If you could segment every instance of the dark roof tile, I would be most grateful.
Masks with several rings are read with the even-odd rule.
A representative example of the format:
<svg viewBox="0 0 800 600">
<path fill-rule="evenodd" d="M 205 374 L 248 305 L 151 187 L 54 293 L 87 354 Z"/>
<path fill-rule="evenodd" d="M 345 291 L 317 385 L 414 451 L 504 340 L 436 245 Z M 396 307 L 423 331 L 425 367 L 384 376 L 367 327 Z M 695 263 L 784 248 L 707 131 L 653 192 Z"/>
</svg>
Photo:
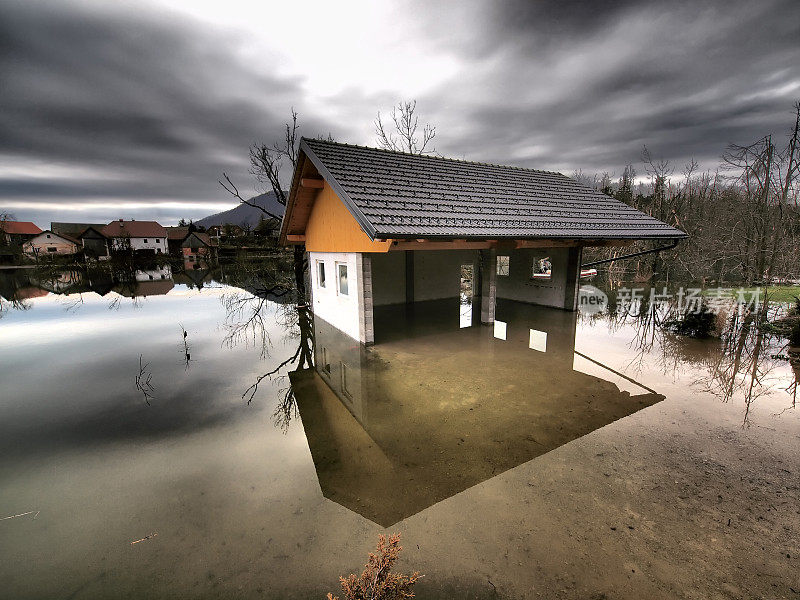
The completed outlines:
<svg viewBox="0 0 800 600">
<path fill-rule="evenodd" d="M 302 138 L 301 148 L 339 194 L 364 229 L 373 237 L 468 237 L 645 239 L 686 237 L 683 232 L 559 173 L 427 156 L 421 156 L 325 141 Z"/>
</svg>

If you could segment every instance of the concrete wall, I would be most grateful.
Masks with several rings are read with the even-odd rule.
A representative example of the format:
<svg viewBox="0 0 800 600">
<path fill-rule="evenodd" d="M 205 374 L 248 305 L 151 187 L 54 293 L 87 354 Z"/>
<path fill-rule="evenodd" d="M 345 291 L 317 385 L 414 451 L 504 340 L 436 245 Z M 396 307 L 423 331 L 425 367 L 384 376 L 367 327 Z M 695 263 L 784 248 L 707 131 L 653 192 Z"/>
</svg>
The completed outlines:
<svg viewBox="0 0 800 600">
<path fill-rule="evenodd" d="M 423 301 L 458 297 L 460 293 L 460 268 L 462 264 L 472 264 L 477 271 L 479 263 L 479 255 L 477 250 L 446 250 L 444 251 L 420 251 L 414 252 L 414 301 Z"/>
<path fill-rule="evenodd" d="M 476 273 L 479 266 L 479 252 L 474 250 L 442 250 L 440 251 L 416 251 L 409 253 L 413 260 L 413 298 L 415 302 L 459 297 L 460 292 L 460 267 L 464 264 L 472 264 Z M 366 256 L 371 256 L 373 284 L 373 299 L 375 306 L 406 303 L 406 252 L 395 251 L 381 254 L 373 253 Z"/>
<path fill-rule="evenodd" d="M 575 292 L 575 284 L 578 274 L 580 251 L 575 248 L 550 248 L 546 249 L 521 249 L 508 252 L 498 251 L 497 256 L 510 256 L 508 276 L 498 275 L 496 279 L 497 289 L 497 297 L 559 308 L 574 310 Z M 551 279 L 533 279 L 532 274 L 533 261 L 549 256 L 552 266 Z"/>
<path fill-rule="evenodd" d="M 401 251 L 383 253 L 369 253 L 372 269 L 373 297 L 374 306 L 379 306 L 406 303 L 406 253 Z"/>
<path fill-rule="evenodd" d="M 370 271 L 370 257 L 359 253 L 343 253 L 309 252 L 313 312 L 317 315 L 355 340 L 371 344 L 374 340 L 374 331 L 372 327 L 372 286 L 371 277 L 364 278 Z M 348 294 L 342 294 L 338 287 L 338 264 L 347 264 L 348 276 Z M 322 262 L 325 266 L 325 286 L 321 285 L 318 266 Z"/>
<path fill-rule="evenodd" d="M 513 250 L 507 253 L 500 251 L 483 251 L 483 273 L 481 273 L 481 252 L 474 250 L 455 250 L 373 253 L 309 252 L 313 312 L 351 338 L 366 344 L 374 343 L 373 307 L 406 303 L 410 299 L 415 302 L 456 298 L 460 295 L 461 265 L 473 264 L 476 287 L 481 279 L 481 322 L 494 322 L 494 297 L 570 310 L 575 310 L 576 293 L 581 250 L 574 248 Z M 547 279 L 532 278 L 533 261 L 549 256 L 552 266 L 551 278 Z M 338 288 L 338 264 L 346 264 L 348 269 L 348 294 L 342 294 Z M 496 275 L 497 256 L 509 256 L 509 276 Z M 325 285 L 320 285 L 319 264 L 325 264 Z M 413 259 L 412 269 L 407 262 L 409 258 Z M 413 287 L 413 297 L 409 293 Z"/>
</svg>

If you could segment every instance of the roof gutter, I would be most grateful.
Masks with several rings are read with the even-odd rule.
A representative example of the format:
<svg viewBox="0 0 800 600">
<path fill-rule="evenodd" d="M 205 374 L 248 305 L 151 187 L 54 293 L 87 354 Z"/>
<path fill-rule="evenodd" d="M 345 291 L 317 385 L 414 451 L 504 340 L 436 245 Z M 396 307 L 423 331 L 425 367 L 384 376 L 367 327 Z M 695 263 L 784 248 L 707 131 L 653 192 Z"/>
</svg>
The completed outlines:
<svg viewBox="0 0 800 600">
<path fill-rule="evenodd" d="M 682 238 L 677 238 L 672 240 L 672 241 L 669 245 L 638 252 L 615 257 L 610 259 L 605 259 L 582 264 L 580 268 L 585 268 L 630 258 L 672 249 L 676 247 Z"/>
</svg>

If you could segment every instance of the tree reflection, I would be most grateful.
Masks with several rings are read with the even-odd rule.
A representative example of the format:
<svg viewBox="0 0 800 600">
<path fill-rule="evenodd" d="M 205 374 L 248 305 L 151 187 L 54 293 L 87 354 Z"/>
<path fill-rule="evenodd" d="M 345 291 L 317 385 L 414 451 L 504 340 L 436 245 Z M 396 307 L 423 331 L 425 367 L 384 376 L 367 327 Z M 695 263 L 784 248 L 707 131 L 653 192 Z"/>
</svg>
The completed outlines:
<svg viewBox="0 0 800 600">
<path fill-rule="evenodd" d="M 292 349 L 292 353 L 268 371 L 256 377 L 252 384 L 243 392 L 242 397 L 249 405 L 253 401 L 261 384 L 266 380 L 278 383 L 279 399 L 273 415 L 275 425 L 285 431 L 297 413 L 294 395 L 286 374 L 291 370 L 313 367 L 313 321 L 311 312 L 300 302 L 291 266 L 285 257 L 278 256 L 271 260 L 249 261 L 239 261 L 224 268 L 220 277 L 224 282 L 239 289 L 223 294 L 221 301 L 226 311 L 224 344 L 231 347 L 243 343 L 252 343 L 260 348 L 262 357 L 267 357 L 273 344 L 269 334 L 269 326 L 276 322 L 283 332 L 283 342 Z"/>
<path fill-rule="evenodd" d="M 691 383 L 696 389 L 713 395 L 726 403 L 738 397 L 744 403 L 743 428 L 751 424 L 751 409 L 759 398 L 772 394 L 779 388 L 779 368 L 788 361 L 792 369 L 793 379 L 788 386 L 780 388 L 791 396 L 791 405 L 785 408 L 781 413 L 796 407 L 797 386 L 800 381 L 800 352 L 774 331 L 770 324 L 781 318 L 787 311 L 786 305 L 765 300 L 757 306 L 738 303 L 733 299 L 716 314 L 712 335 L 706 339 L 697 339 L 670 331 L 670 327 L 686 319 L 689 313 L 679 311 L 675 303 L 670 301 L 653 306 L 646 297 L 638 302 L 623 306 L 611 304 L 609 313 L 587 317 L 590 321 L 605 320 L 610 331 L 618 331 L 627 326 L 634 329 L 630 347 L 636 352 L 626 367 L 638 372 L 654 358 L 658 367 L 664 375 L 675 375 L 685 366 L 694 366 L 699 373 Z"/>
</svg>

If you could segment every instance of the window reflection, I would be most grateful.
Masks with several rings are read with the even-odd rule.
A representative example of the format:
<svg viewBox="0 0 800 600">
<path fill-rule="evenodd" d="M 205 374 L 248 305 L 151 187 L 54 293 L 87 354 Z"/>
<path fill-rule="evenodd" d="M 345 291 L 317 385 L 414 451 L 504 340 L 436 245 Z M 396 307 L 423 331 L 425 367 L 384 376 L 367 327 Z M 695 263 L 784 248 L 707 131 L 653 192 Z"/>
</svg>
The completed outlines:
<svg viewBox="0 0 800 600">
<path fill-rule="evenodd" d="M 547 348 L 547 334 L 546 332 L 534 329 L 530 329 L 529 344 L 529 348 L 542 352 L 546 352 Z"/>
<path fill-rule="evenodd" d="M 348 268 L 346 264 L 338 264 L 338 290 L 339 294 L 344 295 L 348 295 Z"/>
<path fill-rule="evenodd" d="M 508 276 L 510 271 L 510 256 L 497 256 L 497 275 L 502 276 Z"/>
<path fill-rule="evenodd" d="M 545 257 L 543 258 L 534 258 L 532 266 L 532 279 L 551 279 L 551 271 L 552 267 L 550 257 Z"/>
</svg>

